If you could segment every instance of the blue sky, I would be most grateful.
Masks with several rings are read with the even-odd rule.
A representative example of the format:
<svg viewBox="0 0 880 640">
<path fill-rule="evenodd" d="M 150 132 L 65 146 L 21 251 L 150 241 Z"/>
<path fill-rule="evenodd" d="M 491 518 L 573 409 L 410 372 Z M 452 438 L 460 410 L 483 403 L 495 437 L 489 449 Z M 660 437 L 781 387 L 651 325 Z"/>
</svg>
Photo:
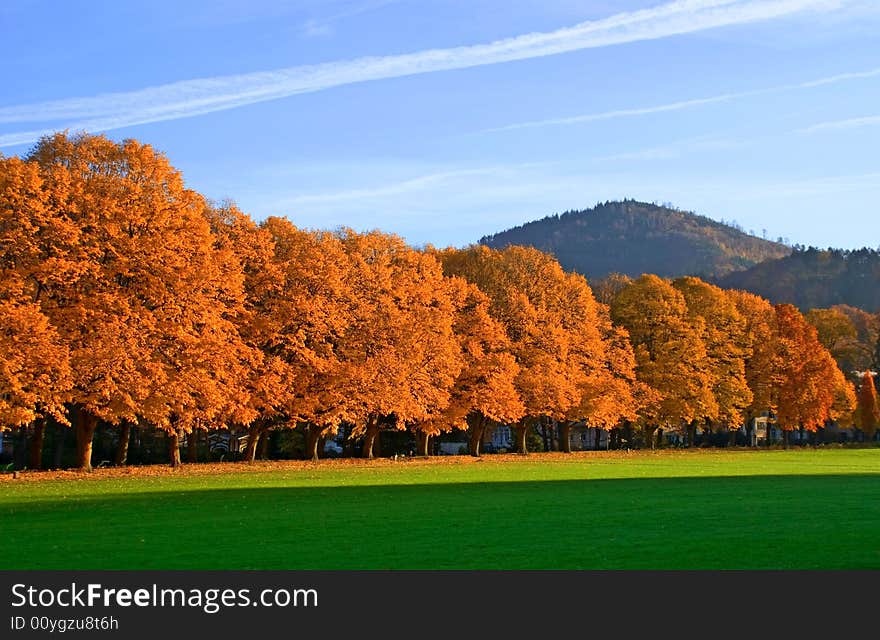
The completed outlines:
<svg viewBox="0 0 880 640">
<path fill-rule="evenodd" d="M 134 137 L 166 153 L 190 186 L 215 199 L 231 198 L 256 219 L 282 214 L 304 228 L 379 228 L 398 233 L 414 244 L 465 245 L 487 234 L 546 215 L 623 197 L 668 203 L 796 243 L 844 247 L 877 246 L 880 193 L 880 2 L 873 0 L 251 0 L 111 2 L 4 0 L 0 5 L 4 81 L 0 97 L 0 153 L 24 155 L 41 133 L 64 128 L 104 131 L 114 139 Z"/>
</svg>

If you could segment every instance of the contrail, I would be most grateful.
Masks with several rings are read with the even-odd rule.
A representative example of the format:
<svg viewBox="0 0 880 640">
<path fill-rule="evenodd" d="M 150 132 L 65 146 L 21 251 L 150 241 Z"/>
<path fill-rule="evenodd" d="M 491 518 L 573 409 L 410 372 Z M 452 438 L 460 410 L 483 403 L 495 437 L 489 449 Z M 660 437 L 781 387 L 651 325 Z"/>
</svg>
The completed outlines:
<svg viewBox="0 0 880 640">
<path fill-rule="evenodd" d="M 876 126 L 880 125 L 880 114 L 873 116 L 868 116 L 820 123 L 798 130 L 798 133 L 805 133 L 809 134 L 824 131 L 842 130 L 859 128 L 869 126 Z"/>
<path fill-rule="evenodd" d="M 761 95 L 796 90 L 809 89 L 851 80 L 880 76 L 880 68 L 861 72 L 844 73 L 809 81 L 766 88 L 730 93 L 640 108 L 620 109 L 588 114 L 532 121 L 526 121 L 482 130 L 481 133 L 487 133 L 550 126 L 559 126 L 575 124 L 683 110 L 710 104 L 725 102 Z"/>
<path fill-rule="evenodd" d="M 103 131 L 140 124 L 184 118 L 354 83 L 521 60 L 587 49 L 662 38 L 720 27 L 772 19 L 809 10 L 835 10 L 850 0 L 676 0 L 653 8 L 622 13 L 549 32 L 530 33 L 484 44 L 428 50 L 401 55 L 370 57 L 237 75 L 189 80 L 133 91 L 18 105 L 0 108 L 0 123 L 59 122 L 61 126 L 0 134 L 0 147 L 28 143 L 61 128 Z"/>
</svg>

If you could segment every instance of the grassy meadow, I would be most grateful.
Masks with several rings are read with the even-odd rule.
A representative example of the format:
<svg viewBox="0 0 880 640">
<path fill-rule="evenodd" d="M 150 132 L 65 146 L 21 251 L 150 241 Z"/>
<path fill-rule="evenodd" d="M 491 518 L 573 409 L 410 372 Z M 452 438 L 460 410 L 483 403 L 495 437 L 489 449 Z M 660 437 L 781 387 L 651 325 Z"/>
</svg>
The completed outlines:
<svg viewBox="0 0 880 640">
<path fill-rule="evenodd" d="M 90 474 L 67 472 L 0 476 L 0 537 L 6 542 L 5 569 L 829 569 L 880 569 L 880 449 L 843 449 L 622 452 L 440 458 L 403 460 L 239 463 L 188 465 L 176 471 L 163 467 L 100 469 Z"/>
</svg>

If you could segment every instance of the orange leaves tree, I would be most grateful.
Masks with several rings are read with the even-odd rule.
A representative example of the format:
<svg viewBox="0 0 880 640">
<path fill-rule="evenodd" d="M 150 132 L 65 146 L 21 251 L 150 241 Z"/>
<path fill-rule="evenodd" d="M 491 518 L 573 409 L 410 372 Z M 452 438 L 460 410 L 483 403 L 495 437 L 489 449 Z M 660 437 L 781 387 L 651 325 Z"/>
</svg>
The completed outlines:
<svg viewBox="0 0 880 640">
<path fill-rule="evenodd" d="M 708 433 L 715 422 L 729 429 L 732 441 L 736 431 L 741 425 L 743 412 L 754 400 L 745 373 L 745 364 L 752 348 L 747 331 L 747 324 L 732 299 L 722 290 L 695 277 L 684 277 L 673 280 L 673 286 L 684 295 L 689 314 L 700 328 L 702 341 L 706 348 L 708 372 L 710 376 L 716 411 L 703 416 Z"/>
<path fill-rule="evenodd" d="M 704 321 L 690 312 L 684 295 L 668 281 L 653 275 L 643 275 L 623 288 L 614 299 L 611 308 L 612 320 L 628 330 L 634 348 L 638 378 L 655 392 L 657 401 L 646 405 L 641 411 L 646 438 L 651 439 L 657 427 L 678 429 L 684 424 L 695 425 L 697 420 L 718 414 L 718 404 L 712 389 L 715 382 L 703 336 Z"/>
<path fill-rule="evenodd" d="M 870 364 L 870 349 L 859 340 L 859 332 L 851 317 L 838 308 L 829 308 L 825 309 L 811 309 L 805 315 L 806 320 L 816 328 L 819 341 L 832 355 L 840 368 L 845 374 L 863 370 Z M 860 312 L 856 309 L 852 309 L 856 313 Z"/>
<path fill-rule="evenodd" d="M 238 331 L 237 317 L 242 313 L 243 292 L 241 272 L 237 257 L 226 248 L 218 246 L 203 211 L 196 211 L 186 223 L 186 239 L 175 247 L 179 263 L 165 258 L 166 266 L 177 273 L 176 279 L 170 270 L 163 274 L 171 282 L 155 289 L 157 297 L 149 303 L 153 320 L 153 333 L 147 337 L 149 363 L 161 372 L 149 385 L 149 394 L 144 403 L 142 417 L 166 430 L 172 466 L 180 464 L 179 437 L 184 431 L 194 438 L 198 429 L 227 422 L 248 423 L 256 416 L 250 401 L 250 372 L 259 368 L 259 355 L 242 340 Z"/>
<path fill-rule="evenodd" d="M 267 359 L 263 388 L 275 390 L 272 397 L 263 402 L 264 416 L 276 416 L 285 424 L 303 424 L 306 434 L 306 456 L 317 460 L 319 441 L 328 433 L 336 430 L 340 420 L 349 417 L 345 383 L 346 369 L 344 343 L 350 336 L 356 299 L 350 283 L 350 261 L 343 242 L 334 234 L 310 232 L 298 229 L 285 219 L 271 217 L 260 227 L 270 235 L 273 247 L 273 266 L 276 276 L 267 280 L 264 273 L 255 273 L 253 277 L 264 279 L 263 284 L 254 284 L 250 311 L 256 325 L 251 329 L 252 337 Z"/>
<path fill-rule="evenodd" d="M 60 135 L 41 141 L 27 161 L 12 160 L 4 172 L 3 207 L 10 215 L 5 222 L 15 227 L 18 236 L 29 239 L 15 244 L 13 260 L 22 295 L 34 302 L 56 330 L 69 355 L 72 387 L 70 396 L 73 422 L 77 433 L 77 456 L 79 467 L 90 468 L 92 437 L 98 417 L 118 421 L 121 417 L 133 419 L 142 400 L 146 379 L 137 357 L 141 319 L 132 315 L 127 301 L 114 294 L 126 275 L 124 269 L 116 270 L 119 252 L 103 241 L 109 232 L 103 218 L 122 214 L 120 203 L 114 204 L 107 184 L 113 181 L 113 168 L 102 167 L 97 158 L 101 152 L 91 147 L 112 148 L 112 143 L 85 138 L 72 139 Z"/>
<path fill-rule="evenodd" d="M 259 226 L 231 202 L 209 205 L 207 212 L 217 247 L 234 255 L 238 262 L 243 279 L 244 297 L 241 310 L 234 318 L 239 337 L 249 349 L 249 368 L 240 372 L 238 406 L 225 413 L 226 425 L 216 419 L 211 426 L 228 426 L 233 430 L 240 426 L 249 429 L 245 457 L 249 462 L 254 459 L 258 447 L 268 429 L 278 415 L 277 408 L 285 390 L 285 364 L 277 350 L 278 331 L 274 321 L 279 315 L 276 311 L 276 298 L 286 287 L 281 261 L 276 260 L 274 239 L 271 231 L 265 228 L 268 222 Z M 208 423 L 200 422 L 200 426 L 207 427 Z"/>
<path fill-rule="evenodd" d="M 851 386 L 845 379 L 828 350 L 819 341 L 817 331 L 794 306 L 786 304 L 775 305 L 775 319 L 778 338 L 777 367 L 778 376 L 773 391 L 775 399 L 778 426 L 782 431 L 787 446 L 791 430 L 802 429 L 813 432 L 824 426 L 826 422 L 851 411 L 855 408 L 855 394 Z"/>
<path fill-rule="evenodd" d="M 510 342 L 503 326 L 491 316 L 489 298 L 474 285 L 458 277 L 448 277 L 445 281 L 456 313 L 453 329 L 461 354 L 463 366 L 450 391 L 450 401 L 440 413 L 416 425 L 418 455 L 428 455 L 429 436 L 455 428 L 469 430 L 469 452 L 478 457 L 484 432 L 488 423 L 511 423 L 520 419 L 525 411 L 515 385 L 519 367 L 510 349 Z"/>
<path fill-rule="evenodd" d="M 566 420 L 560 423 L 560 443 L 562 451 L 571 452 L 570 432 L 574 423 L 582 421 L 586 427 L 595 429 L 595 443 L 598 448 L 601 430 L 610 431 L 623 421 L 634 421 L 638 419 L 640 411 L 659 402 L 659 394 L 648 385 L 637 378 L 635 354 L 627 330 L 612 323 L 608 305 L 599 304 L 597 318 L 604 346 L 601 366 L 591 369 L 582 384 L 582 392 L 579 402 L 569 410 Z M 651 438 L 649 445 L 653 447 L 654 442 Z"/>
<path fill-rule="evenodd" d="M 878 408 L 877 392 L 874 382 L 874 374 L 867 370 L 862 376 L 857 399 L 857 407 L 855 417 L 855 424 L 862 432 L 866 438 L 870 440 L 874 438 L 880 421 L 880 408 Z"/>
<path fill-rule="evenodd" d="M 7 428 L 24 427 L 34 422 L 34 436 L 31 446 L 29 467 L 37 469 L 41 467 L 43 436 L 45 428 L 45 418 L 50 416 L 62 423 L 66 422 L 64 403 L 68 399 L 71 382 L 68 350 L 36 304 L 25 302 L 19 303 L 3 300 L 0 296 L 0 433 Z"/>
<path fill-rule="evenodd" d="M 441 254 L 445 271 L 450 275 L 459 276 L 478 286 L 490 298 L 492 315 L 505 327 L 512 354 L 520 368 L 514 383 L 524 407 L 524 416 L 515 424 L 518 452 L 527 454 L 526 437 L 528 429 L 542 419 L 567 420 L 571 409 L 578 405 L 591 381 L 589 376 L 604 366 L 605 348 L 599 326 L 598 307 L 583 277 L 565 273 L 554 258 L 534 249 L 512 246 L 498 252 L 478 245 L 461 251 L 449 250 Z"/>
<path fill-rule="evenodd" d="M 752 418 L 776 410 L 776 401 L 774 390 L 781 382 L 782 374 L 777 354 L 779 349 L 779 337 L 775 310 L 772 304 L 762 297 L 743 291 L 732 290 L 725 293 L 734 304 L 745 322 L 744 327 L 746 341 L 749 346 L 744 363 L 745 376 L 752 398 L 751 403 L 743 409 L 743 416 L 749 430 Z"/>
<path fill-rule="evenodd" d="M 50 416 L 61 422 L 66 422 L 64 403 L 69 399 L 69 391 L 72 384 L 68 349 L 36 301 L 36 289 L 29 283 L 30 271 L 37 268 L 34 257 L 41 240 L 36 233 L 49 214 L 47 196 L 40 188 L 42 181 L 37 168 L 14 158 L 0 158 L 0 430 L 26 426 L 36 421 L 30 468 L 39 468 L 42 455 L 43 418 Z M 26 214 L 33 211 L 34 221 Z"/>
<path fill-rule="evenodd" d="M 228 356 L 238 348 L 233 318 L 241 301 L 241 280 L 235 259 L 216 249 L 202 197 L 184 187 L 181 176 L 160 153 L 131 139 L 117 144 L 102 136 L 67 136 L 60 134 L 42 139 L 25 160 L 35 173 L 25 185 L 20 216 L 36 229 L 37 238 L 44 235 L 52 239 L 29 246 L 22 265 L 28 292 L 40 306 L 69 349 L 73 383 L 70 407 L 77 436 L 77 465 L 90 469 L 92 439 L 98 419 L 114 425 L 141 417 L 169 431 L 173 463 L 179 462 L 176 446 L 177 433 L 199 419 L 216 417 L 219 403 L 235 397 L 236 368 Z"/>
<path fill-rule="evenodd" d="M 350 295 L 349 323 L 335 346 L 341 367 L 335 388 L 339 398 L 334 414 L 353 425 L 352 436 L 363 437 L 362 456 L 371 458 L 381 429 L 404 429 L 409 424 L 432 420 L 449 405 L 453 386 L 464 364 L 453 328 L 456 314 L 440 265 L 433 255 L 410 248 L 399 237 L 378 232 L 360 234 L 345 229 L 338 234 L 349 260 L 347 279 Z"/>
</svg>

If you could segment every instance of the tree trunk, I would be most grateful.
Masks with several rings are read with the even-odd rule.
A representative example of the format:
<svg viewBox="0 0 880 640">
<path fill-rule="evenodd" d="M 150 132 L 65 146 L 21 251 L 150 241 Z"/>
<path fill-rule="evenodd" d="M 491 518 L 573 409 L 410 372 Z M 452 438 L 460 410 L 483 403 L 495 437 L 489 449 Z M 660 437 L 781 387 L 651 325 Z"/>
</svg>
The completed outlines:
<svg viewBox="0 0 880 640">
<path fill-rule="evenodd" d="M 595 431 L 594 450 L 600 450 L 601 446 L 601 431 L 600 427 L 595 427 L 594 430 Z M 606 440 L 606 451 L 610 446 L 610 442 Z"/>
<path fill-rule="evenodd" d="M 199 431 L 194 427 L 191 432 L 187 436 L 187 459 L 189 463 L 198 463 L 198 447 Z"/>
<path fill-rule="evenodd" d="M 474 457 L 481 457 L 481 444 L 485 429 L 485 417 L 480 415 L 475 418 L 471 418 L 470 421 L 468 436 L 468 450 L 470 455 Z"/>
<path fill-rule="evenodd" d="M 572 453 L 571 444 L 571 425 L 568 421 L 559 422 L 559 448 L 564 453 Z"/>
<path fill-rule="evenodd" d="M 316 424 L 309 423 L 306 428 L 306 445 L 305 458 L 317 463 L 319 460 L 319 444 L 324 430 Z"/>
<path fill-rule="evenodd" d="M 748 411 L 746 416 L 745 429 L 747 442 L 747 446 L 751 447 L 753 442 L 753 429 L 754 429 L 752 416 L 752 412 Z M 754 446 L 756 446 L 756 440 Z"/>
<path fill-rule="evenodd" d="M 619 440 L 619 427 L 615 427 L 610 430 L 608 437 L 607 449 L 612 450 L 618 448 Z"/>
<path fill-rule="evenodd" d="M 695 421 L 691 421 L 688 426 L 688 430 L 687 437 L 688 441 L 687 444 L 687 448 L 691 448 L 695 447 L 696 435 L 697 430 Z"/>
<path fill-rule="evenodd" d="M 14 432 L 15 436 L 13 454 L 13 468 L 17 470 L 23 469 L 27 466 L 28 458 L 27 454 L 28 436 L 27 427 L 18 427 Z M 3 433 L 0 433 L 1 438 Z"/>
<path fill-rule="evenodd" d="M 114 458 L 114 464 L 117 466 L 124 466 L 127 464 L 127 460 L 131 433 L 131 424 L 127 421 L 123 421 L 120 427 L 120 434 Z"/>
<path fill-rule="evenodd" d="M 253 425 L 248 428 L 248 436 L 244 456 L 244 460 L 250 463 L 255 461 L 257 448 L 262 431 L 262 427 L 259 425 Z"/>
<path fill-rule="evenodd" d="M 176 428 L 166 432 L 170 462 L 171 467 L 175 468 L 179 468 L 181 465 L 179 434 Z"/>
<path fill-rule="evenodd" d="M 622 429 L 620 433 L 620 437 L 626 442 L 626 448 L 628 449 L 632 447 L 633 434 L 632 423 L 629 421 L 625 421 Z"/>
<path fill-rule="evenodd" d="M 787 430 L 783 430 L 783 438 L 784 448 L 787 449 L 789 448 L 790 436 L 790 431 L 786 429 Z"/>
<path fill-rule="evenodd" d="M 515 425 L 516 443 L 516 452 L 521 455 L 528 455 L 528 451 L 526 442 L 527 436 L 528 426 L 524 423 Z"/>
<path fill-rule="evenodd" d="M 76 464 L 78 468 L 84 471 L 92 471 L 92 467 L 91 463 L 93 439 L 97 424 L 97 417 L 82 408 L 77 408 L 76 433 Z"/>
<path fill-rule="evenodd" d="M 431 435 L 420 429 L 416 431 L 416 438 L 417 448 L 416 455 L 424 457 L 429 457 L 429 448 L 430 436 Z"/>
<path fill-rule="evenodd" d="M 37 470 L 42 469 L 42 463 L 45 428 L 45 419 L 39 419 L 35 422 L 29 450 L 29 468 Z"/>
<path fill-rule="evenodd" d="M 61 467 L 63 457 L 64 441 L 67 435 L 66 427 L 61 424 L 55 424 L 55 444 L 53 468 L 57 469 Z"/>
<path fill-rule="evenodd" d="M 703 448 L 707 448 L 711 446 L 711 441 L 712 427 L 709 418 L 705 420 L 703 436 L 704 434 L 704 440 L 701 445 Z"/>
<path fill-rule="evenodd" d="M 374 417 L 370 417 L 367 422 L 365 435 L 362 453 L 362 457 L 369 459 L 374 459 L 374 445 L 379 433 L 379 428 L 378 419 Z"/>
<path fill-rule="evenodd" d="M 652 450 L 656 449 L 655 448 L 655 437 L 654 439 L 655 428 L 648 425 L 643 426 L 644 433 L 644 437 L 645 445 Z"/>
<path fill-rule="evenodd" d="M 657 428 L 655 441 L 654 448 L 662 448 L 663 444 L 663 435 L 664 431 L 662 427 Z"/>
<path fill-rule="evenodd" d="M 260 436 L 259 443 L 259 450 L 258 455 L 261 460 L 268 460 L 269 458 L 270 431 L 267 429 L 263 429 Z"/>
<path fill-rule="evenodd" d="M 736 443 L 736 438 L 737 430 L 732 428 L 728 428 L 729 435 L 728 442 L 728 447 L 735 447 Z"/>
<path fill-rule="evenodd" d="M 546 419 L 541 419 L 541 433 L 542 437 L 543 449 L 546 452 L 551 451 L 551 440 L 547 423 Z"/>
</svg>

